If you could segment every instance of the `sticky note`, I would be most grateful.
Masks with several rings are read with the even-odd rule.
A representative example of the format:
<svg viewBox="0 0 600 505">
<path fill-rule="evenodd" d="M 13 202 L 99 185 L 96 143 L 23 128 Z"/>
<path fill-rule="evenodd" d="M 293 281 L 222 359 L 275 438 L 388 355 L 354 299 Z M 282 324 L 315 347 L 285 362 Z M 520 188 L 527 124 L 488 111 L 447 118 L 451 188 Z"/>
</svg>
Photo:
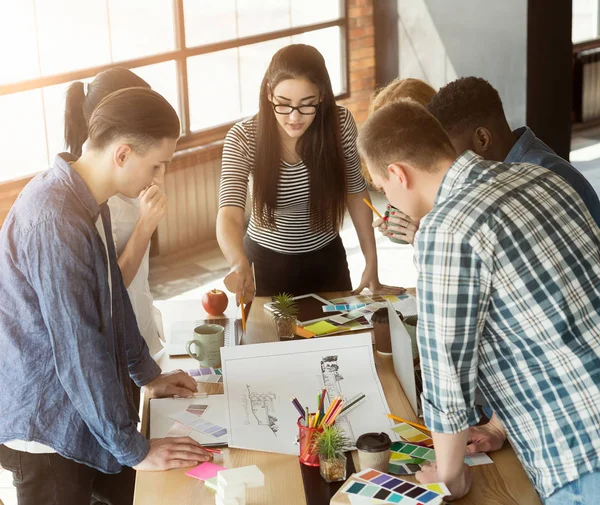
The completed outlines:
<svg viewBox="0 0 600 505">
<path fill-rule="evenodd" d="M 209 479 L 216 478 L 218 472 L 225 469 L 225 468 L 210 462 L 205 462 L 193 468 L 186 473 L 186 475 L 205 481 Z"/>
<path fill-rule="evenodd" d="M 317 335 L 321 335 L 341 330 L 340 328 L 325 321 L 321 321 L 305 327 L 304 329 Z"/>
</svg>

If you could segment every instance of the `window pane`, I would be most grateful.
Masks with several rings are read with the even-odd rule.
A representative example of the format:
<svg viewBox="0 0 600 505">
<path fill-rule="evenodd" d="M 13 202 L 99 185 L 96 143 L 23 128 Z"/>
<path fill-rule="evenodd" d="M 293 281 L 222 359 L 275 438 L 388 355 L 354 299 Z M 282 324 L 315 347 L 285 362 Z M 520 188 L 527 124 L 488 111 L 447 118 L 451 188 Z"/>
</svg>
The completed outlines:
<svg viewBox="0 0 600 505">
<path fill-rule="evenodd" d="M 32 2 L 15 1 L 17 2 L 0 2 L 0 9 L 0 65 L 0 84 L 22 81 L 39 77 L 38 61 L 35 31 L 35 22 L 33 6 Z"/>
<path fill-rule="evenodd" d="M 35 0 L 37 15 L 38 33 L 42 74 L 49 75 L 110 63 L 109 31 L 108 29 L 106 0 Z"/>
<path fill-rule="evenodd" d="M 341 31 L 340 27 L 331 27 L 326 29 L 303 33 L 292 37 L 293 43 L 301 43 L 311 45 L 315 47 L 320 51 L 324 58 L 331 81 L 334 94 L 342 94 L 345 90 L 345 66 L 342 67 L 343 61 L 342 54 Z"/>
<path fill-rule="evenodd" d="M 343 16 L 343 4 L 341 0 L 290 0 L 291 4 L 291 20 L 294 27 L 303 25 L 320 23 L 338 19 Z"/>
<path fill-rule="evenodd" d="M 288 37 L 251 45 L 239 47 L 240 61 L 240 72 L 242 87 L 241 91 L 242 113 L 243 117 L 250 116 L 258 111 L 258 102 L 260 85 L 269 64 L 274 54 L 283 47 L 291 44 L 291 38 Z"/>
<path fill-rule="evenodd" d="M 131 69 L 149 84 L 152 88 L 163 96 L 173 107 L 179 113 L 178 84 L 176 70 L 176 61 L 168 61 L 162 63 Z"/>
<path fill-rule="evenodd" d="M 238 64 L 238 49 L 230 49 L 209 54 L 192 57 L 188 59 L 188 78 L 191 130 L 195 131 L 225 123 L 237 119 L 241 116 Z"/>
<path fill-rule="evenodd" d="M 572 37 L 572 42 L 575 43 L 593 39 L 598 37 L 598 16 L 599 4 L 598 0 L 573 0 Z"/>
<path fill-rule="evenodd" d="M 241 37 L 291 28 L 290 9 L 289 0 L 262 0 L 258 2 L 255 0 L 238 0 L 238 36 Z"/>
<path fill-rule="evenodd" d="M 173 0 L 107 0 L 109 5 L 110 30 L 112 49 L 112 61 L 121 61 L 175 50 L 174 19 Z"/>
<path fill-rule="evenodd" d="M 187 47 L 192 47 L 221 41 L 234 39 L 237 37 L 236 30 L 235 0 L 204 1 L 194 0 L 184 0 L 184 14 L 186 43 Z"/>
<path fill-rule="evenodd" d="M 0 181 L 10 180 L 32 174 L 48 168 L 48 160 L 44 124 L 41 89 L 8 95 L 0 96 L 0 147 L 3 157 L 2 164 L 0 164 Z"/>
</svg>

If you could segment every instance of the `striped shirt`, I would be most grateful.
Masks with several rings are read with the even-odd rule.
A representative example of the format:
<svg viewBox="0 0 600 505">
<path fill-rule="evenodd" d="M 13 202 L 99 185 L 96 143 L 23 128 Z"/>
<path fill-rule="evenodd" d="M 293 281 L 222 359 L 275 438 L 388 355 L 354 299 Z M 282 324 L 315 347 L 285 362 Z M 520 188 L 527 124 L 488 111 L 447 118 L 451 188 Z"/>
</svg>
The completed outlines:
<svg viewBox="0 0 600 505">
<path fill-rule="evenodd" d="M 247 233 L 253 240 L 264 247 L 283 254 L 305 253 L 323 248 L 337 237 L 337 231 L 331 230 L 316 232 L 311 229 L 310 212 L 310 199 L 309 168 L 301 161 L 295 164 L 290 164 L 282 160 L 278 184 L 277 201 L 275 212 L 275 229 L 260 228 L 252 214 Z M 247 197 L 249 180 L 253 170 L 256 138 L 256 123 L 254 117 L 235 124 L 227 134 L 223 150 L 219 200 L 219 208 L 229 206 L 245 208 Z M 351 114 L 344 106 L 338 106 L 342 145 L 347 171 L 347 189 L 349 193 L 358 193 L 366 189 L 366 184 L 362 175 L 360 161 L 356 145 L 357 127 Z"/>
<path fill-rule="evenodd" d="M 486 162 L 468 150 L 453 163 L 444 179 L 431 212 L 423 218 L 415 240 L 415 262 L 418 271 L 419 341 L 424 387 L 422 401 L 426 423 L 434 432 L 457 433 L 479 422 L 474 405 L 477 385 L 505 426 L 511 443 L 538 492 L 545 497 L 584 474 L 600 468 L 600 231 L 577 192 L 562 177 L 535 165 Z"/>
</svg>

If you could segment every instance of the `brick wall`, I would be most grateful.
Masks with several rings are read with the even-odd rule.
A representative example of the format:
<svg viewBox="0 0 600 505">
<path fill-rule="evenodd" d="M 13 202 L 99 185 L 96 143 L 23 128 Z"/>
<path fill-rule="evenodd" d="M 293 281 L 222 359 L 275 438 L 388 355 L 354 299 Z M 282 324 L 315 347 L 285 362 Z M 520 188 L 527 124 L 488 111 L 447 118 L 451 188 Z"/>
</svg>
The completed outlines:
<svg viewBox="0 0 600 505">
<path fill-rule="evenodd" d="M 349 44 L 348 50 L 349 64 L 349 71 L 350 97 L 340 102 L 348 107 L 359 125 L 366 120 L 370 97 L 375 87 L 375 59 L 374 16 L 373 9 L 375 0 L 348 0 Z"/>
</svg>

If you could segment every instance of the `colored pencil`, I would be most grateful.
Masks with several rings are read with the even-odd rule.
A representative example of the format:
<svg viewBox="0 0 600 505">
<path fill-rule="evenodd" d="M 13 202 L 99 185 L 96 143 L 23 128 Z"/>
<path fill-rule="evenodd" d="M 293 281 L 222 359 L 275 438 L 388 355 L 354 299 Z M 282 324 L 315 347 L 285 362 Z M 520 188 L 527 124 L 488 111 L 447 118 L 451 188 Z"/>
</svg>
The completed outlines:
<svg viewBox="0 0 600 505">
<path fill-rule="evenodd" d="M 342 403 L 342 399 L 340 397 L 336 397 L 336 398 L 332 404 L 331 404 L 327 414 L 326 415 L 323 420 L 323 424 L 327 425 L 327 424 L 329 420 L 332 416 L 334 412 L 338 409 L 339 404 Z"/>
<path fill-rule="evenodd" d="M 244 302 L 244 298 L 242 293 L 240 296 L 240 299 L 241 315 L 242 327 L 243 332 L 245 335 L 246 329 L 245 315 Z"/>
<path fill-rule="evenodd" d="M 324 388 L 321 393 L 321 407 L 320 409 L 322 418 L 324 416 L 325 398 L 327 390 Z"/>
<path fill-rule="evenodd" d="M 367 198 L 363 198 L 363 200 L 368 207 L 380 218 L 382 218 L 382 215 L 375 209 L 371 203 Z"/>
<path fill-rule="evenodd" d="M 221 450 L 209 448 L 207 447 L 201 446 L 201 448 L 210 453 L 219 454 L 223 453 L 222 452 Z"/>
<path fill-rule="evenodd" d="M 340 397 L 335 397 L 331 403 L 330 404 L 327 410 L 324 414 L 323 420 L 324 419 L 326 419 L 329 415 L 334 405 L 338 399 Z"/>
<path fill-rule="evenodd" d="M 340 413 L 342 409 L 344 402 L 345 401 L 341 400 L 335 410 L 331 413 L 330 417 L 326 422 L 326 426 L 330 426 L 334 424 L 337 417 Z"/>
<path fill-rule="evenodd" d="M 305 413 L 295 396 L 293 396 L 290 398 L 293 405 L 299 413 L 302 418 L 306 417 L 305 416 Z"/>
<path fill-rule="evenodd" d="M 427 427 L 417 423 L 409 421 L 391 414 L 387 414 L 388 418 L 408 424 L 414 427 L 422 429 L 428 432 L 430 432 L 430 431 Z"/>
<path fill-rule="evenodd" d="M 356 405 L 366 398 L 366 394 L 365 396 L 364 394 L 357 398 L 349 404 L 345 405 L 341 412 L 342 413 L 343 413 L 352 407 Z"/>
</svg>

